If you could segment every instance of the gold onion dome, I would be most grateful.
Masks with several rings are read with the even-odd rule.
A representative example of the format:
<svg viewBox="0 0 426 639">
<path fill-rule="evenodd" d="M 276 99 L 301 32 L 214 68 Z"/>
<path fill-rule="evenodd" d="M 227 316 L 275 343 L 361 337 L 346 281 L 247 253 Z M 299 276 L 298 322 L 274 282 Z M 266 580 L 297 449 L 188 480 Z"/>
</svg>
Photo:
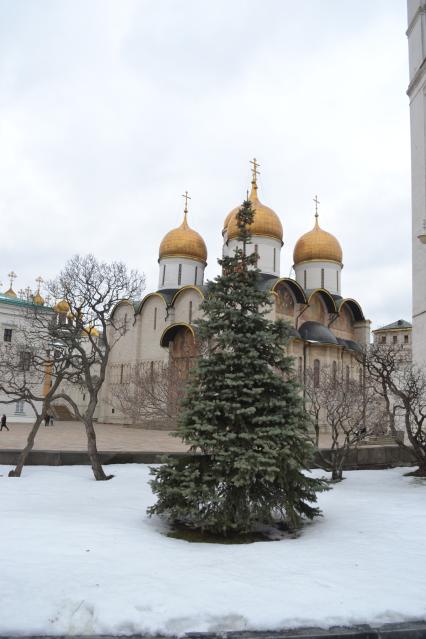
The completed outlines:
<svg viewBox="0 0 426 639">
<path fill-rule="evenodd" d="M 83 331 L 84 333 L 93 337 L 99 337 L 99 333 L 98 329 L 94 326 L 87 326 L 83 328 Z"/>
<path fill-rule="evenodd" d="M 316 212 L 315 219 L 315 224 L 313 229 L 300 237 L 295 246 L 293 256 L 294 264 L 312 260 L 321 260 L 342 263 L 342 249 L 339 242 L 336 237 L 320 228 L 318 221 L 318 215 Z"/>
<path fill-rule="evenodd" d="M 206 263 L 207 259 L 207 249 L 204 241 L 200 234 L 189 227 L 187 220 L 187 207 L 185 204 L 184 219 L 182 223 L 179 227 L 172 230 L 165 235 L 160 245 L 159 254 L 160 259 L 167 257 L 182 257 L 199 261 Z"/>
<path fill-rule="evenodd" d="M 45 301 L 43 297 L 41 296 L 39 290 L 33 297 L 33 303 L 37 305 L 44 305 Z"/>
<path fill-rule="evenodd" d="M 5 290 L 4 296 L 14 299 L 17 298 L 17 295 L 14 290 L 10 287 L 6 292 Z"/>
<path fill-rule="evenodd" d="M 54 311 L 61 314 L 66 314 L 70 311 L 70 307 L 67 301 L 63 299 L 56 303 L 54 307 Z"/>
<path fill-rule="evenodd" d="M 257 184 L 255 175 L 253 175 L 251 192 L 248 198 L 251 203 L 254 210 L 254 217 L 253 222 L 248 229 L 251 235 L 269 237 L 276 239 L 282 242 L 283 238 L 283 228 L 280 220 L 277 214 L 270 208 L 259 201 L 257 193 Z M 237 221 L 237 213 L 241 207 L 236 207 L 227 216 L 224 223 L 224 230 L 227 230 L 227 234 L 228 240 L 238 237 L 239 231 Z"/>
</svg>

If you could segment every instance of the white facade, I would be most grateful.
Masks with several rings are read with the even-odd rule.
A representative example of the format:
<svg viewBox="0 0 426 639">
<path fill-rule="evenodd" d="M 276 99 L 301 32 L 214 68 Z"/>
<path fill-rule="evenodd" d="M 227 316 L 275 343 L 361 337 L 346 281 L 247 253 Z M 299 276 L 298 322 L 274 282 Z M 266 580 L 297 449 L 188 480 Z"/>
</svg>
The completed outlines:
<svg viewBox="0 0 426 639">
<path fill-rule="evenodd" d="M 417 364 L 426 365 L 426 246 L 418 238 L 426 219 L 426 0 L 408 0 L 408 28 L 407 32 L 409 48 L 409 72 L 410 82 L 407 92 L 410 99 L 411 145 L 412 184 L 412 261 L 413 297 L 413 332 L 412 337 L 413 359 Z"/>
<path fill-rule="evenodd" d="M 256 251 L 259 257 L 258 262 L 258 267 L 262 273 L 279 277 L 280 273 L 280 258 L 282 242 L 274 238 L 253 235 L 251 238 L 251 243 L 247 245 L 247 253 L 250 254 Z M 226 240 L 227 235 L 224 234 L 223 257 L 233 256 L 236 248 L 242 243 L 235 239 Z"/>
<path fill-rule="evenodd" d="M 296 275 L 296 280 L 300 286 L 306 290 L 311 290 L 320 288 L 325 289 L 334 294 L 341 295 L 341 277 L 342 265 L 336 262 L 329 261 L 309 260 L 311 261 L 301 262 L 293 267 Z"/>
<path fill-rule="evenodd" d="M 159 260 L 159 278 L 158 289 L 174 289 L 189 285 L 202 286 L 204 279 L 204 275 L 205 263 L 195 260 L 182 257 L 164 257 Z"/>
</svg>

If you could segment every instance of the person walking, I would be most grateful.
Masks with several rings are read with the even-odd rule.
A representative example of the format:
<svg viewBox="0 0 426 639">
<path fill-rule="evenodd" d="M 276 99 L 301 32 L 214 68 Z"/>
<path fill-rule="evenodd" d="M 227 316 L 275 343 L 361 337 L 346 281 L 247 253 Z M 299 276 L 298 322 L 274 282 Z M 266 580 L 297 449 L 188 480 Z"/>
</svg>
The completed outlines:
<svg viewBox="0 0 426 639">
<path fill-rule="evenodd" d="M 53 414 L 50 414 L 49 417 L 49 425 L 53 427 L 54 425 L 54 419 Z"/>
<path fill-rule="evenodd" d="M 50 421 L 50 417 L 49 413 L 46 413 L 44 417 L 44 422 L 46 428 L 48 426 Z"/>
<path fill-rule="evenodd" d="M 9 430 L 9 429 L 7 425 L 7 421 L 6 416 L 4 413 L 1 417 L 0 424 L 0 431 L 4 429 L 6 429 L 8 432 Z"/>
</svg>

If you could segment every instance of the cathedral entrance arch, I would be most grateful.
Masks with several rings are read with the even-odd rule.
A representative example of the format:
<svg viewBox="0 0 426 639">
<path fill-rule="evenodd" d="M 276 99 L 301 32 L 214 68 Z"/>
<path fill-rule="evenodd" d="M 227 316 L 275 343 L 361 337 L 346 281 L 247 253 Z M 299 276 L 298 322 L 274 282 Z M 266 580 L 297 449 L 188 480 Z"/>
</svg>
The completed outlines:
<svg viewBox="0 0 426 639">
<path fill-rule="evenodd" d="M 191 325 L 183 323 L 177 323 L 166 328 L 161 337 L 160 343 L 162 347 L 167 347 L 169 351 L 169 358 L 168 363 L 169 377 L 168 400 L 170 412 L 177 412 L 178 407 L 182 397 L 189 372 L 196 363 L 198 352 L 196 344 L 194 329 Z"/>
</svg>

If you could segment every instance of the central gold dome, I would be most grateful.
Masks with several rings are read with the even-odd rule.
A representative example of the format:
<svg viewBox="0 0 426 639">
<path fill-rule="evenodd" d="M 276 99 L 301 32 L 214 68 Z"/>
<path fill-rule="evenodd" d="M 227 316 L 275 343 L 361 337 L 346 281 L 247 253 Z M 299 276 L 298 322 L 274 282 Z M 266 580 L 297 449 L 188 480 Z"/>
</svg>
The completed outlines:
<svg viewBox="0 0 426 639">
<path fill-rule="evenodd" d="M 254 217 L 253 222 L 249 228 L 250 234 L 254 236 L 259 236 L 270 237 L 278 240 L 282 243 L 283 235 L 283 230 L 281 222 L 277 214 L 270 208 L 259 201 L 257 193 L 257 184 L 255 180 L 252 181 L 252 189 L 248 199 L 252 203 L 254 211 Z M 224 223 L 224 230 L 227 230 L 228 240 L 238 238 L 239 232 L 237 221 L 237 213 L 241 207 L 236 207 L 227 216 Z"/>
<path fill-rule="evenodd" d="M 160 245 L 159 254 L 160 259 L 167 257 L 182 257 L 199 261 L 206 263 L 207 257 L 207 249 L 203 238 L 194 230 L 190 228 L 187 222 L 187 210 L 185 210 L 183 223 L 179 227 L 172 230 L 165 235 Z"/>
<path fill-rule="evenodd" d="M 314 228 L 300 237 L 295 246 L 293 256 L 294 264 L 312 260 L 318 260 L 333 261 L 342 264 L 342 249 L 336 237 L 320 228 L 317 215 Z"/>
</svg>

